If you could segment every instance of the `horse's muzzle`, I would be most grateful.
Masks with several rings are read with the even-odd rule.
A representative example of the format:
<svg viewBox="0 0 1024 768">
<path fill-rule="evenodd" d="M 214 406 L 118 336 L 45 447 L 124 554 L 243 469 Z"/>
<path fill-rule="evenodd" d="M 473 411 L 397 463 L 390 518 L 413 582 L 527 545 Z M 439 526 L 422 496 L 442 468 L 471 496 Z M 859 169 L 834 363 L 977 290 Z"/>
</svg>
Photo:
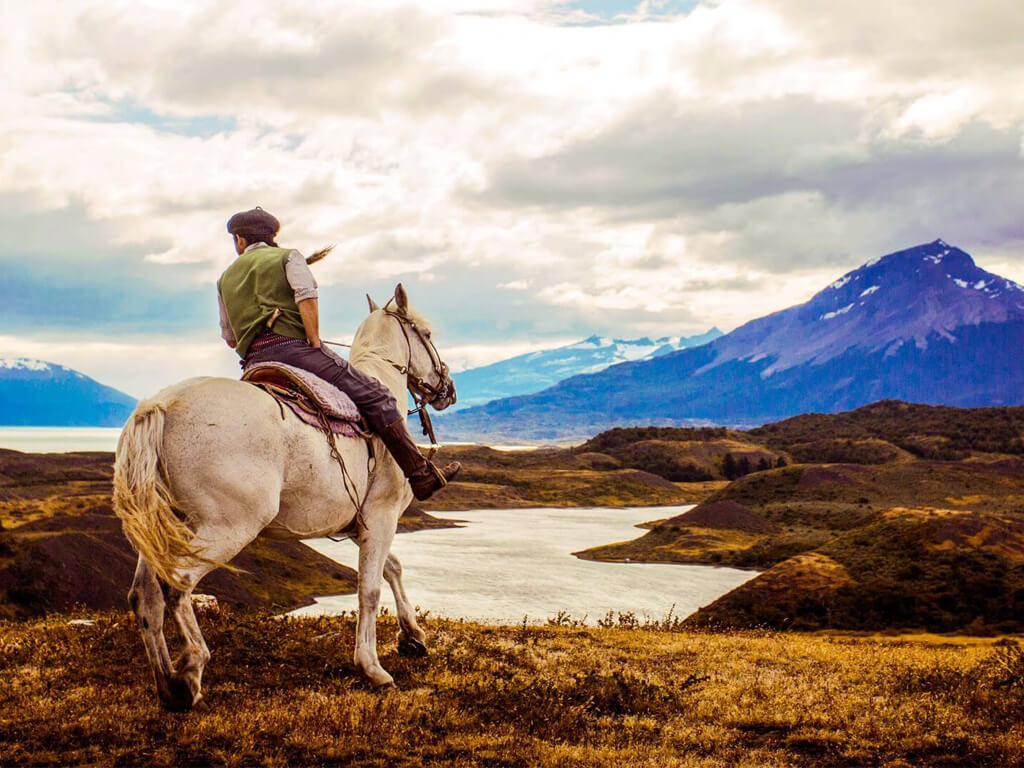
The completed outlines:
<svg viewBox="0 0 1024 768">
<path fill-rule="evenodd" d="M 431 402 L 432 407 L 437 411 L 442 411 L 454 404 L 457 400 L 457 396 L 455 384 L 451 377 L 446 377 L 443 389 L 435 400 Z"/>
</svg>

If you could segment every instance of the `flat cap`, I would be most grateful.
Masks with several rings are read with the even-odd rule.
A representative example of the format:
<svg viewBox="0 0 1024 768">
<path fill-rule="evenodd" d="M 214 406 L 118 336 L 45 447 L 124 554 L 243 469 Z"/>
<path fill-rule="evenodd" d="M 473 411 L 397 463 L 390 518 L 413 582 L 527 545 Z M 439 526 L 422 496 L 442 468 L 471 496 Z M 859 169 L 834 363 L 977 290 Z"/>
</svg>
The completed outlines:
<svg viewBox="0 0 1024 768">
<path fill-rule="evenodd" d="M 257 206 L 256 208 L 234 214 L 227 222 L 227 231 L 231 234 L 263 234 L 276 235 L 280 227 L 279 221 L 268 212 Z"/>
</svg>

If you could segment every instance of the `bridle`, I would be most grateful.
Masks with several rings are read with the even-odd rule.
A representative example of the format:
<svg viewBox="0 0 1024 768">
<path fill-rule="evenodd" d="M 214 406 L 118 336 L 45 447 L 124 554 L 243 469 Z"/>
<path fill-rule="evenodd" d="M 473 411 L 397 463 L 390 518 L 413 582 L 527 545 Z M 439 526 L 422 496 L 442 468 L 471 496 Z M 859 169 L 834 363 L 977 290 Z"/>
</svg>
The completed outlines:
<svg viewBox="0 0 1024 768">
<path fill-rule="evenodd" d="M 407 415 L 419 414 L 423 434 L 430 439 L 431 445 L 427 458 L 431 459 L 439 447 L 427 407 L 451 396 L 453 387 L 449 372 L 449 367 L 441 358 L 429 334 L 419 327 L 413 319 L 399 309 L 390 309 L 389 305 L 395 300 L 393 296 L 381 310 L 397 321 L 407 343 L 408 356 L 405 365 L 385 358 L 385 361 L 391 365 L 406 378 L 407 389 L 412 397 L 416 407 L 408 411 Z M 414 373 L 411 368 L 413 355 L 412 336 L 416 337 L 427 352 L 431 359 L 432 371 L 439 383 L 435 385 Z M 351 346 L 334 342 L 322 342 L 338 346 Z"/>
<path fill-rule="evenodd" d="M 449 373 L 449 367 L 441 358 L 429 334 L 419 327 L 414 320 L 402 311 L 389 309 L 389 305 L 394 301 L 393 297 L 383 306 L 383 311 L 398 322 L 407 343 L 408 354 L 406 365 L 401 365 L 391 360 L 387 360 L 397 371 L 406 377 L 407 388 L 417 407 L 408 411 L 408 416 L 418 412 L 423 434 L 430 439 L 431 445 L 426 459 L 431 459 L 439 447 L 427 407 L 450 396 L 452 392 L 452 383 Z M 436 377 L 439 384 L 435 386 L 412 371 L 413 348 L 410 332 L 415 335 L 431 358 L 432 372 Z"/>
<path fill-rule="evenodd" d="M 452 384 L 449 374 L 449 367 L 441 358 L 429 334 L 419 327 L 415 321 L 403 312 L 389 309 L 392 298 L 383 308 L 384 312 L 397 321 L 406 341 L 408 350 L 407 363 L 403 365 L 387 360 L 393 367 L 406 377 L 407 387 L 418 407 L 409 411 L 409 415 L 452 395 Z M 412 340 L 409 332 L 415 335 L 431 358 L 432 371 L 440 384 L 435 385 L 415 374 L 411 369 L 413 353 Z"/>
</svg>

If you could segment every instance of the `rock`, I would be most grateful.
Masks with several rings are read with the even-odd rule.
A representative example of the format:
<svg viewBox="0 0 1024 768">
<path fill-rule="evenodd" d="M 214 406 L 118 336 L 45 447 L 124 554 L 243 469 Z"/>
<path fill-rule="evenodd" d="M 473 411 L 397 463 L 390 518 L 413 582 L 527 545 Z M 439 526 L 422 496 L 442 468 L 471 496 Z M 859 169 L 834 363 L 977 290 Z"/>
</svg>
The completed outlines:
<svg viewBox="0 0 1024 768">
<path fill-rule="evenodd" d="M 217 599 L 214 595 L 197 593 L 191 596 L 192 603 L 195 610 L 201 612 L 210 612 L 214 613 L 219 612 L 219 604 Z"/>
</svg>

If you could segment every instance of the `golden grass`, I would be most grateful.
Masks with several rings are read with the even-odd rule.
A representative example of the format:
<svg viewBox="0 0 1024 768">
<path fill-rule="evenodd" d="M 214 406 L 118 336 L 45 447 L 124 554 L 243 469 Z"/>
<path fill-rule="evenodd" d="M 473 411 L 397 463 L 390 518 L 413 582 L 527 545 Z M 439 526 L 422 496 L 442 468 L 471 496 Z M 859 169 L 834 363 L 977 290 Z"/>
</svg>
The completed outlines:
<svg viewBox="0 0 1024 768">
<path fill-rule="evenodd" d="M 394 621 L 381 620 L 382 661 L 398 680 L 398 689 L 373 693 L 350 663 L 354 621 L 347 617 L 281 621 L 270 616 L 226 612 L 201 619 L 214 656 L 205 679 L 210 710 L 174 715 L 158 709 L 140 640 L 128 615 L 100 614 L 94 627 L 70 627 L 63 616 L 31 623 L 0 623 L 0 762 L 26 764 L 398 765 L 511 766 L 1024 765 L 1024 659 L 1013 641 L 925 637 L 896 638 L 772 633 L 712 634 L 644 629 L 627 615 L 610 628 L 570 626 L 494 627 L 433 619 L 427 623 L 430 658 L 410 661 L 393 653 Z"/>
</svg>

